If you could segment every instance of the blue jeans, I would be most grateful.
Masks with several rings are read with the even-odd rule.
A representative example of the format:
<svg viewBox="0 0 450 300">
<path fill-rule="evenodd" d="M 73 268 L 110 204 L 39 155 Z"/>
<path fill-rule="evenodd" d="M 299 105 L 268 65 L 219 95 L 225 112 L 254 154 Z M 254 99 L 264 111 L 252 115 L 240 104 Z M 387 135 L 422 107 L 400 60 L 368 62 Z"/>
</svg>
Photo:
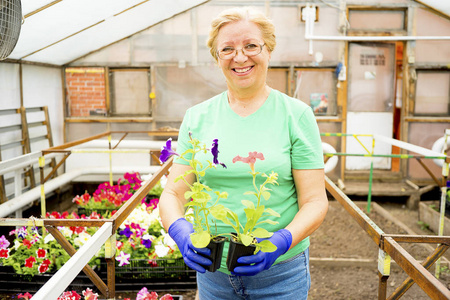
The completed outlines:
<svg viewBox="0 0 450 300">
<path fill-rule="evenodd" d="M 243 299 L 247 300 L 260 299 L 299 299 L 306 300 L 311 283 L 309 265 L 309 248 L 300 254 L 277 264 L 268 269 L 253 276 L 235 276 L 216 271 L 216 272 L 197 273 L 197 282 L 200 300 L 212 300 L 217 299 L 230 300 Z"/>
</svg>

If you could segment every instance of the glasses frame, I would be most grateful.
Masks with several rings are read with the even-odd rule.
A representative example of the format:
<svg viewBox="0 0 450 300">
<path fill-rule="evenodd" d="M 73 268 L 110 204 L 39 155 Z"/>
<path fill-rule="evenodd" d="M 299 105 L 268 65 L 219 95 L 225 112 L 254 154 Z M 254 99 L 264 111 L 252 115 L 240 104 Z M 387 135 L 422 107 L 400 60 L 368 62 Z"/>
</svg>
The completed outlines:
<svg viewBox="0 0 450 300">
<path fill-rule="evenodd" d="M 217 50 L 217 57 L 222 60 L 227 60 L 232 59 L 237 56 L 239 50 L 240 51 L 241 51 L 243 55 L 247 56 L 248 57 L 252 57 L 258 55 L 262 52 L 263 48 L 266 44 L 265 43 L 261 44 L 257 43 L 254 44 L 258 44 L 260 47 L 260 52 L 257 53 L 253 55 L 247 55 L 244 51 L 244 47 L 253 43 L 250 43 L 239 49 L 233 49 L 235 50 L 233 56 L 229 58 L 221 58 L 220 56 L 220 52 L 221 51 Z"/>
</svg>

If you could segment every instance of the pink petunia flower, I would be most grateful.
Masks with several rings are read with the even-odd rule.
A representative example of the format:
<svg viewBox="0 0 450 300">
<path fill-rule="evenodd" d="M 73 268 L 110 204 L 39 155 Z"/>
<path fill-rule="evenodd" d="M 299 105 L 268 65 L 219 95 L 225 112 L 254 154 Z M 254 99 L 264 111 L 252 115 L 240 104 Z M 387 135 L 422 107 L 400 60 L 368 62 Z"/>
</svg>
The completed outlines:
<svg viewBox="0 0 450 300">
<path fill-rule="evenodd" d="M 82 292 L 82 295 L 85 297 L 84 300 L 98 300 L 98 295 L 97 293 L 93 293 L 92 289 L 88 288 L 86 290 Z"/>
<path fill-rule="evenodd" d="M 129 265 L 130 254 L 124 253 L 126 252 L 121 251 L 119 255 L 117 257 L 116 255 L 116 260 L 119 261 L 119 266 Z"/>
<path fill-rule="evenodd" d="M 238 155 L 237 156 L 233 158 L 232 162 L 234 163 L 238 161 L 241 161 L 250 165 L 252 171 L 254 174 L 254 165 L 256 161 L 256 159 L 264 160 L 265 159 L 262 153 L 259 153 L 255 151 L 253 152 L 249 152 L 249 156 L 247 157 L 242 157 Z"/>
<path fill-rule="evenodd" d="M 3 234 L 0 238 L 0 248 L 3 249 L 8 248 L 10 244 L 10 242 L 8 241 L 4 235 Z"/>
<path fill-rule="evenodd" d="M 143 287 L 138 293 L 136 297 L 136 300 L 158 300 L 158 295 L 156 292 L 152 292 L 150 293 L 146 287 Z"/>
<path fill-rule="evenodd" d="M 27 293 L 23 294 L 22 293 L 18 295 L 19 300 L 20 299 L 24 299 L 28 300 L 32 298 L 32 295 L 30 293 L 26 292 Z"/>
</svg>

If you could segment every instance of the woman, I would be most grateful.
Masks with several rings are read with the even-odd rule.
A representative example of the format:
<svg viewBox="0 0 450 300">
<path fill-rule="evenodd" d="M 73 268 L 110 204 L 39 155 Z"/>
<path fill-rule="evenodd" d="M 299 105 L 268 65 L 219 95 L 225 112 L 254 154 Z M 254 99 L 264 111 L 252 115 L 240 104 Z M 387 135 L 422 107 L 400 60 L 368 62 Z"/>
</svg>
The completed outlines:
<svg viewBox="0 0 450 300">
<path fill-rule="evenodd" d="M 243 266 L 236 267 L 231 274 L 223 266 L 217 273 L 206 272 L 202 266 L 210 265 L 211 261 L 200 255 L 210 253 L 208 248 L 195 249 L 188 235 L 193 232 L 192 225 L 183 218 L 186 186 L 181 180 L 175 183 L 174 179 L 190 168 L 183 160 L 175 160 L 165 189 L 160 202 L 160 212 L 164 226 L 177 244 L 187 265 L 198 271 L 197 278 L 200 299 L 306 299 L 310 285 L 309 268 L 309 235 L 317 229 L 325 217 L 328 206 L 324 183 L 323 158 L 320 136 L 312 110 L 305 104 L 269 87 L 266 83 L 269 60 L 276 44 L 273 23 L 259 12 L 248 8 L 234 8 L 222 12 L 212 23 L 208 44 L 210 51 L 226 78 L 228 90 L 187 110 L 180 130 L 177 153 L 182 153 L 188 148 L 189 132 L 201 141 L 211 141 L 217 138 L 220 142 L 220 159 L 227 165 L 227 169 L 209 169 L 202 181 L 215 190 L 228 192 L 229 196 L 222 204 L 239 214 L 241 220 L 245 220 L 241 202 L 244 192 L 250 189 L 248 165 L 230 163 L 237 154 L 243 156 L 255 150 L 264 154 L 265 160 L 257 162 L 256 171 L 269 174 L 272 170 L 278 173 L 278 186 L 273 187 L 270 200 L 263 204 L 281 214 L 277 225 L 267 225 L 266 229 L 275 233 L 269 239 L 278 249 L 270 253 L 262 252 L 238 259 Z M 232 230 L 224 224 L 217 223 L 219 233 L 228 233 Z M 222 267 L 228 251 L 225 246 Z"/>
</svg>

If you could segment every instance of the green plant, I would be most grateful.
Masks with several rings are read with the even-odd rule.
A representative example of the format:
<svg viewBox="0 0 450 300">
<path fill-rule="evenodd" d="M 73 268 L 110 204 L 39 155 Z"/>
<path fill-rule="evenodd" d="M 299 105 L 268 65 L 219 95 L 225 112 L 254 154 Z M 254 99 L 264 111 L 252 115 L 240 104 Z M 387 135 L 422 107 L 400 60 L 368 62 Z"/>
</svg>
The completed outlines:
<svg viewBox="0 0 450 300">
<path fill-rule="evenodd" d="M 417 224 L 420 226 L 421 230 L 429 230 L 429 224 L 426 223 L 422 221 L 418 221 Z"/>
<path fill-rule="evenodd" d="M 246 217 L 246 222 L 244 226 L 235 212 L 221 205 L 211 212 L 215 218 L 220 220 L 229 225 L 235 230 L 236 236 L 236 241 L 241 243 L 247 246 L 252 245 L 256 246 L 255 254 L 260 250 L 264 252 L 272 252 L 276 250 L 276 246 L 268 240 L 264 240 L 260 242 L 255 238 L 267 238 L 271 237 L 273 233 L 263 228 L 256 226 L 266 223 L 276 225 L 278 222 L 266 218 L 270 216 L 281 217 L 278 213 L 270 208 L 266 208 L 261 202 L 262 199 L 268 201 L 271 195 L 270 190 L 266 185 L 277 185 L 278 174 L 272 171 L 269 175 L 255 171 L 254 166 L 256 159 L 264 160 L 263 154 L 256 152 L 250 152 L 248 157 L 244 157 L 237 156 L 233 159 L 233 163 L 240 161 L 248 163 L 251 169 L 252 183 L 254 190 L 245 192 L 244 195 L 250 195 L 256 197 L 255 201 L 243 200 L 240 202 L 243 204 Z M 256 179 L 258 175 L 266 179 L 259 187 L 256 184 Z"/>
<path fill-rule="evenodd" d="M 185 199 L 190 200 L 185 206 L 187 208 L 186 219 L 193 224 L 194 232 L 190 236 L 193 245 L 198 248 L 204 248 L 210 243 L 211 239 L 215 238 L 218 234 L 213 234 L 211 228 L 209 221 L 210 216 L 217 212 L 220 208 L 217 201 L 228 198 L 228 194 L 225 192 L 214 191 L 216 198 L 213 203 L 210 193 L 212 190 L 208 185 L 201 183 L 201 179 L 205 174 L 208 169 L 215 168 L 217 163 L 226 168 L 225 164 L 218 161 L 218 139 L 213 139 L 212 149 L 208 149 L 204 143 L 200 142 L 197 138 L 193 138 L 192 133 L 188 133 L 190 138 L 189 143 L 193 146 L 180 155 L 171 149 L 171 138 L 166 143 L 166 145 L 161 152 L 160 160 L 164 162 L 172 155 L 176 155 L 190 164 L 191 169 L 176 178 L 175 182 L 182 180 L 190 189 L 184 193 Z M 207 154 L 209 151 L 213 156 L 213 161 L 207 160 L 208 165 L 204 166 L 196 157 L 199 153 Z M 192 174 L 196 177 L 192 185 L 187 181 L 186 177 Z"/>
</svg>

